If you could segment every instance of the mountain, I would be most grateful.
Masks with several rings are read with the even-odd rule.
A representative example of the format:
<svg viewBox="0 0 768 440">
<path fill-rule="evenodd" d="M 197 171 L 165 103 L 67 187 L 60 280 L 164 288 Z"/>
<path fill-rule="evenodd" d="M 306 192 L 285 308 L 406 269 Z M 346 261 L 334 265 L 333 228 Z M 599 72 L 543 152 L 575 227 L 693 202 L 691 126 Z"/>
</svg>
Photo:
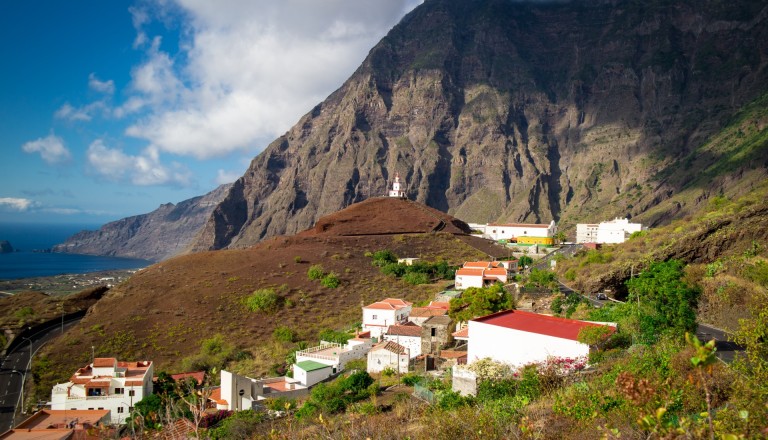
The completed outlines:
<svg viewBox="0 0 768 440">
<path fill-rule="evenodd" d="M 685 215 L 717 194 L 734 195 L 767 176 L 765 141 L 748 151 L 701 150 L 709 138 L 730 122 L 745 105 L 759 101 L 768 88 L 768 5 L 756 1 L 622 0 L 547 2 L 496 0 L 427 0 L 404 18 L 371 51 L 357 71 L 339 88 L 263 151 L 215 209 L 192 246 L 195 251 L 247 246 L 271 236 L 300 232 L 322 216 L 372 196 L 383 195 L 396 171 L 406 180 L 410 198 L 471 222 L 501 221 L 558 222 L 564 230 L 581 221 L 598 221 L 625 215 L 654 226 Z M 747 122 L 753 133 L 765 133 L 765 121 Z M 688 189 L 685 199 L 675 196 Z"/>
<path fill-rule="evenodd" d="M 181 202 L 175 205 L 171 203 L 164 204 L 150 213 L 126 218 L 106 224 L 96 231 L 82 231 L 69 238 L 63 243 L 53 247 L 52 252 L 128 257 L 145 259 L 155 261 L 162 261 L 184 251 L 220 201 L 224 198 L 230 185 L 222 185 L 205 195 L 192 198 Z"/>
<path fill-rule="evenodd" d="M 0 243 L 0 253 L 10 253 L 14 252 L 14 249 L 10 242 L 6 240 L 1 240 Z"/>
</svg>

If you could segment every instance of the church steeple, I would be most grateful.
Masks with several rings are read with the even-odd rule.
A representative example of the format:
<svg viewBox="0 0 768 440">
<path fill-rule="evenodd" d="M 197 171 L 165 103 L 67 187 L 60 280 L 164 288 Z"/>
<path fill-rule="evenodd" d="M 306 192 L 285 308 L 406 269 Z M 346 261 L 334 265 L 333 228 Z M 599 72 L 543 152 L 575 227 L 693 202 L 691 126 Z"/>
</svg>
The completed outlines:
<svg viewBox="0 0 768 440">
<path fill-rule="evenodd" d="M 388 193 L 389 197 L 404 198 L 406 197 L 405 192 L 401 187 L 399 172 L 396 172 L 392 188 Z"/>
</svg>

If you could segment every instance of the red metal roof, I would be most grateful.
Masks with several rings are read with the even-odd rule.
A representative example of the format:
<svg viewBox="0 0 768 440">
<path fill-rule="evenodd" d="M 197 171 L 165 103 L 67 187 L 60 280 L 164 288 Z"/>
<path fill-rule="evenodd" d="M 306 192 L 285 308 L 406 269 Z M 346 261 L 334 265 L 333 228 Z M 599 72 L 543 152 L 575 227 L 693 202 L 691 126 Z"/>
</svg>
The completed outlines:
<svg viewBox="0 0 768 440">
<path fill-rule="evenodd" d="M 474 321 L 506 328 L 571 340 L 577 340 L 578 333 L 583 328 L 603 325 L 588 322 L 515 310 L 507 310 L 482 317 L 474 319 Z M 613 331 L 615 331 L 615 327 L 607 326 Z"/>
</svg>

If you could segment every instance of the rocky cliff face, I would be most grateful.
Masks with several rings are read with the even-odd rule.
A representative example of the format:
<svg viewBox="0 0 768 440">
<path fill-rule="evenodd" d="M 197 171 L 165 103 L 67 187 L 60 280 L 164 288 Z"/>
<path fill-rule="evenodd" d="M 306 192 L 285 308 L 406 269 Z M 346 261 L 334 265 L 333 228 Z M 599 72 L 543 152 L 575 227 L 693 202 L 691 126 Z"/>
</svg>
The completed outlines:
<svg viewBox="0 0 768 440">
<path fill-rule="evenodd" d="M 65 242 L 53 247 L 53 252 L 129 257 L 160 261 L 176 255 L 186 249 L 189 244 L 204 224 L 213 210 L 222 200 L 227 193 L 231 185 L 223 185 L 208 194 L 183 201 L 175 205 L 171 203 L 164 204 L 151 213 L 130 217 L 106 224 L 97 231 L 83 231 L 71 237 Z"/>
<path fill-rule="evenodd" d="M 735 188 L 733 172 L 765 178 L 765 144 L 750 158 L 708 151 L 707 160 L 693 160 L 700 146 L 741 108 L 768 90 L 768 5 L 752 1 L 676 1 L 520 2 L 505 0 L 428 0 L 412 12 L 374 48 L 355 74 L 341 87 L 259 155 L 216 208 L 192 246 L 197 250 L 247 246 L 269 236 L 302 231 L 322 216 L 372 196 L 384 195 L 395 171 L 405 178 L 410 198 L 474 223 L 496 220 L 544 222 L 554 219 L 566 227 L 580 221 L 600 221 L 615 215 L 641 217 L 653 207 L 664 206 L 645 219 L 646 223 L 659 223 L 683 211 L 682 205 L 704 201 L 709 195 Z M 703 183 L 695 166 L 730 160 L 733 166 Z M 699 198 L 663 204 L 692 183 Z"/>
</svg>

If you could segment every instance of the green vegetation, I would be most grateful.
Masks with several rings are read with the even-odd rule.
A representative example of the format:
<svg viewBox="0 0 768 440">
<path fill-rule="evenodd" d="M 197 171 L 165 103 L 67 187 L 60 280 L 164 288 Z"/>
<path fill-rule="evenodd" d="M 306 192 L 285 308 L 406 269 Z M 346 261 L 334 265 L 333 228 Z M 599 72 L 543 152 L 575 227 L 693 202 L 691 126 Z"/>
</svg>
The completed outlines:
<svg viewBox="0 0 768 440">
<path fill-rule="evenodd" d="M 409 284 L 413 285 L 428 284 L 434 279 L 453 280 L 457 266 L 452 266 L 442 260 L 432 263 L 419 260 L 411 264 L 397 263 L 397 256 L 387 249 L 373 253 L 368 253 L 365 255 L 373 259 L 372 264 L 380 268 L 382 274 L 404 279 L 402 280 Z"/>
<path fill-rule="evenodd" d="M 557 287 L 558 285 L 557 277 L 555 273 L 549 270 L 545 269 L 542 270 L 534 268 L 528 276 L 527 281 L 527 285 L 531 285 L 535 286 L 539 288 L 552 289 Z"/>
<path fill-rule="evenodd" d="M 328 415 L 344 411 L 349 404 L 365 399 L 377 393 L 378 389 L 374 384 L 373 380 L 367 372 L 363 371 L 359 371 L 346 377 L 339 377 L 334 382 L 317 384 L 312 390 L 309 398 L 295 415 L 299 420 L 306 419 L 313 417 L 319 413 Z"/>
<path fill-rule="evenodd" d="M 325 272 L 322 265 L 316 264 L 317 265 L 312 265 L 308 270 L 307 275 L 310 280 L 318 280 L 322 279 L 325 275 Z"/>
<path fill-rule="evenodd" d="M 247 356 L 247 353 L 241 352 L 221 334 L 217 334 L 212 337 L 202 341 L 198 354 L 185 358 L 182 363 L 184 367 L 184 371 L 198 371 L 202 370 L 209 371 L 225 367 L 227 363 L 240 357 Z"/>
<path fill-rule="evenodd" d="M 277 326 L 273 331 L 273 337 L 276 341 L 290 343 L 295 342 L 297 336 L 295 331 L 288 327 L 284 326 Z"/>
<path fill-rule="evenodd" d="M 17 318 L 22 319 L 33 316 L 35 314 L 34 310 L 30 307 L 28 305 L 17 310 L 14 314 Z"/>
<path fill-rule="evenodd" d="M 341 283 L 338 277 L 338 275 L 333 272 L 330 272 L 322 277 L 321 282 L 322 285 L 328 288 L 337 288 Z"/>
<path fill-rule="evenodd" d="M 269 314 L 276 312 L 281 306 L 283 302 L 283 298 L 272 289 L 269 288 L 255 290 L 252 294 L 245 298 L 245 305 L 250 311 L 257 312 L 261 312 Z"/>
<path fill-rule="evenodd" d="M 333 342 L 341 344 L 346 344 L 349 339 L 353 337 L 351 333 L 337 331 L 335 330 L 326 329 L 321 331 L 318 335 L 318 339 L 321 341 Z"/>
<path fill-rule="evenodd" d="M 499 311 L 510 309 L 514 306 L 511 295 L 505 290 L 502 284 L 497 283 L 489 287 L 479 288 L 469 288 L 465 290 L 461 297 L 451 299 L 450 303 L 449 316 L 456 321 L 467 321 L 476 317 L 485 315 Z"/>
</svg>

